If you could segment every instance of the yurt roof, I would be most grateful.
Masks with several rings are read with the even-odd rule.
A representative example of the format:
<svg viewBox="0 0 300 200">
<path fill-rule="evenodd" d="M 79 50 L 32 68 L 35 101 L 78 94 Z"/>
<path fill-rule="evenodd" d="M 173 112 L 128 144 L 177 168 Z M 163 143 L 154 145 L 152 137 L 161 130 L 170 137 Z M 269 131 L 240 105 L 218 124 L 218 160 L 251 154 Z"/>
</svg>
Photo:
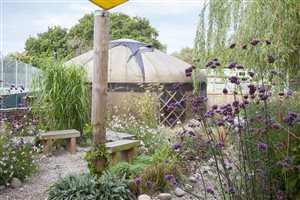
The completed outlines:
<svg viewBox="0 0 300 200">
<path fill-rule="evenodd" d="M 113 40 L 109 43 L 108 74 L 108 82 L 113 83 L 149 83 L 153 82 L 164 83 L 187 83 L 191 82 L 191 79 L 185 76 L 185 69 L 191 65 L 188 63 L 155 49 L 151 45 L 133 40 L 127 39 Z M 66 64 L 68 65 L 73 64 L 82 65 L 86 69 L 89 80 L 92 80 L 93 74 L 93 50 L 69 60 Z"/>
</svg>

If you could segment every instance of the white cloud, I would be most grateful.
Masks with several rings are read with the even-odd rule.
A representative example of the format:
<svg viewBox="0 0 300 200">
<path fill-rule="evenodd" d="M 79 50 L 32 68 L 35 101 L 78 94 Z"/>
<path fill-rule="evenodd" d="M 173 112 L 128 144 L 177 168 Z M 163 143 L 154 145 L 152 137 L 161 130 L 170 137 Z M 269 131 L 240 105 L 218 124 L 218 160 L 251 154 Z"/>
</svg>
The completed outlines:
<svg viewBox="0 0 300 200">
<path fill-rule="evenodd" d="M 33 23 L 36 25 L 43 27 L 49 27 L 58 26 L 65 27 L 69 28 L 70 27 L 76 23 L 78 19 L 76 18 L 75 20 L 74 16 L 68 15 L 49 14 L 48 14 L 43 17 L 34 21 Z"/>
</svg>

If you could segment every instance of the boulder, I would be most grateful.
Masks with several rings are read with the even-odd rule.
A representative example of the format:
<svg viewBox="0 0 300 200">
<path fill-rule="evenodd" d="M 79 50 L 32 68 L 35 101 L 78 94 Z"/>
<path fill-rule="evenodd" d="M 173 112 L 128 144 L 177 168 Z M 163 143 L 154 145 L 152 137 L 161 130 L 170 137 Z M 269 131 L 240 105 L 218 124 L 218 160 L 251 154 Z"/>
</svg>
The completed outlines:
<svg viewBox="0 0 300 200">
<path fill-rule="evenodd" d="M 17 178 L 13 177 L 15 178 L 12 178 L 10 185 L 13 189 L 14 189 L 18 188 L 22 186 L 22 182 Z"/>
<path fill-rule="evenodd" d="M 138 199 L 139 200 L 152 200 L 150 196 L 143 194 L 139 196 Z"/>
<path fill-rule="evenodd" d="M 171 200 L 172 199 L 172 195 L 169 193 L 163 193 L 159 194 L 158 198 L 161 200 Z"/>
<path fill-rule="evenodd" d="M 181 197 L 185 195 L 186 193 L 184 190 L 178 187 L 177 187 L 174 192 L 176 196 Z"/>
</svg>

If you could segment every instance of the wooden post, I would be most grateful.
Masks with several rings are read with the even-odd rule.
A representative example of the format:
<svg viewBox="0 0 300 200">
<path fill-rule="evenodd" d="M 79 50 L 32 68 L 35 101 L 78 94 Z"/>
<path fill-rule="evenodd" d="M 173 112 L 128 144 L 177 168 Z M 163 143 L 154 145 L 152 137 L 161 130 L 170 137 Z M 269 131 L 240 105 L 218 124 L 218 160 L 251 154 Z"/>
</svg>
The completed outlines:
<svg viewBox="0 0 300 200">
<path fill-rule="evenodd" d="M 106 105 L 107 87 L 108 65 L 108 55 L 109 33 L 109 12 L 101 10 L 94 11 L 94 64 L 93 75 L 92 98 L 92 136 L 94 147 L 105 145 L 106 139 L 105 119 L 106 115 Z M 105 165 L 105 159 L 94 160 L 97 168 L 103 168 Z M 96 151 L 98 149 L 92 149 L 92 151 Z"/>
</svg>

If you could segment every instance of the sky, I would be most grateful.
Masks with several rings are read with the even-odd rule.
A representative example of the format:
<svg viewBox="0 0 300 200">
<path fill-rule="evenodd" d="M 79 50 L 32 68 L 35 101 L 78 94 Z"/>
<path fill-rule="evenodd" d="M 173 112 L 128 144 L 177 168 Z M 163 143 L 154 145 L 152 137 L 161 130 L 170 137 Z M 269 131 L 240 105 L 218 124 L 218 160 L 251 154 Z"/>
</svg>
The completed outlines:
<svg viewBox="0 0 300 200">
<path fill-rule="evenodd" d="M 39 33 L 47 31 L 48 27 L 59 26 L 69 28 L 76 24 L 81 17 L 88 13 L 93 12 L 100 8 L 86 0 L 0 0 L 0 50 L 5 55 L 11 52 L 20 52 L 24 51 L 24 46 L 25 42 L 30 36 L 35 37 Z M 204 4 L 204 0 L 131 0 L 110 10 L 110 12 L 121 12 L 131 16 L 137 16 L 147 18 L 152 26 L 158 30 L 159 34 L 158 40 L 163 44 L 167 46 L 167 53 L 171 53 L 175 51 L 179 51 L 185 47 L 193 47 L 194 40 L 200 12 Z"/>
</svg>

